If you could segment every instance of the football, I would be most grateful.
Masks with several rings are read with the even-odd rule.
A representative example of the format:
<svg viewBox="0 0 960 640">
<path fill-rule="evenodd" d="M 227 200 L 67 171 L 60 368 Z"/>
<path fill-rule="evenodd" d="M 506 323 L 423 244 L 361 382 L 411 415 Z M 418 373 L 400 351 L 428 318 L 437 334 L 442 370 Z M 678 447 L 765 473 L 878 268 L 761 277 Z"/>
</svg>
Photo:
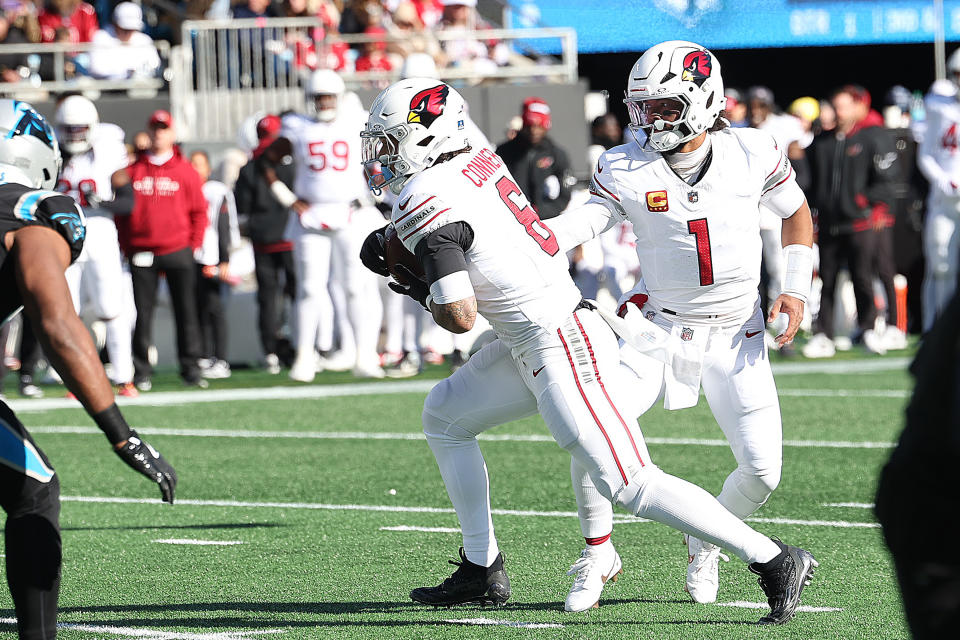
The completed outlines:
<svg viewBox="0 0 960 640">
<path fill-rule="evenodd" d="M 387 227 L 385 234 L 385 243 L 384 251 L 387 267 L 394 279 L 401 284 L 408 284 L 402 276 L 397 275 L 396 266 L 400 264 L 404 265 L 417 276 L 424 277 L 424 272 L 416 256 L 409 251 L 403 244 L 392 224 Z"/>
</svg>

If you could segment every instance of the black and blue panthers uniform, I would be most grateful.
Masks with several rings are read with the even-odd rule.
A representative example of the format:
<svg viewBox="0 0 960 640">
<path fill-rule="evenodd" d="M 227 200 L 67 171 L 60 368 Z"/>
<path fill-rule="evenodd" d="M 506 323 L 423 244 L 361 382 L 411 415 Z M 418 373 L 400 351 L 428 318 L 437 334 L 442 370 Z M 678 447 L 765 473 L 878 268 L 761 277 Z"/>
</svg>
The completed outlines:
<svg viewBox="0 0 960 640">
<path fill-rule="evenodd" d="M 37 225 L 49 227 L 62 235 L 71 248 L 71 262 L 75 261 L 81 253 L 85 236 L 85 220 L 82 212 L 73 199 L 59 192 L 33 189 L 17 183 L 0 183 L 0 318 L 0 322 L 7 320 L 22 304 L 15 278 L 13 261 L 8 260 L 8 252 L 3 241 L 7 232 L 14 231 L 26 226 Z M 0 182 L 4 178 L 0 169 Z"/>
<path fill-rule="evenodd" d="M 7 514 L 5 532 L 7 577 L 13 595 L 22 637 L 46 638 L 55 635 L 56 603 L 60 577 L 61 545 L 59 529 L 59 480 L 49 460 L 7 405 L 0 400 L 0 505 Z M 33 189 L 16 183 L 1 183 L 0 188 L 0 323 L 8 319 L 23 305 L 16 277 L 16 266 L 5 245 L 6 234 L 31 225 L 45 226 L 58 232 L 71 248 L 71 263 L 80 255 L 85 235 L 84 216 L 73 199 L 57 192 Z M 0 182 L 4 174 L 0 168 Z"/>
</svg>

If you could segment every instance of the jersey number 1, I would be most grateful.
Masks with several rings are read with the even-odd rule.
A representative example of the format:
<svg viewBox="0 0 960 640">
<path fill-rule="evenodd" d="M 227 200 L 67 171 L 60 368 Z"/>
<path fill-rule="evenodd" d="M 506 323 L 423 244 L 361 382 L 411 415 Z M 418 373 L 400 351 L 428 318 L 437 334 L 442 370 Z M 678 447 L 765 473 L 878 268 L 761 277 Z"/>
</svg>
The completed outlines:
<svg viewBox="0 0 960 640">
<path fill-rule="evenodd" d="M 556 255 L 559 251 L 559 245 L 552 231 L 544 225 L 537 214 L 529 204 L 517 185 L 504 175 L 497 181 L 496 186 L 502 200 L 513 214 L 518 222 L 523 225 L 530 237 L 534 239 L 544 252 L 551 256 Z M 523 208 L 510 196 L 518 196 L 517 200 L 523 204 Z"/>
<path fill-rule="evenodd" d="M 708 225 L 706 218 L 701 218 L 688 221 L 688 233 L 695 235 L 699 267 L 699 278 L 701 286 L 713 285 L 714 281 L 712 259 Z"/>
</svg>

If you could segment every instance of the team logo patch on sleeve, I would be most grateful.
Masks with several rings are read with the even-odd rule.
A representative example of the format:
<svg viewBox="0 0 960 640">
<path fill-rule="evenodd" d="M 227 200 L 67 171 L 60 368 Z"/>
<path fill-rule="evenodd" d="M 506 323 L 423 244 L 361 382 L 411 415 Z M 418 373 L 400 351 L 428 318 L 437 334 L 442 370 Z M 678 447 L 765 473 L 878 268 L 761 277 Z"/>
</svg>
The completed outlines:
<svg viewBox="0 0 960 640">
<path fill-rule="evenodd" d="M 665 190 L 646 192 L 646 201 L 648 210 L 652 212 L 665 212 L 669 209 L 667 193 Z"/>
<path fill-rule="evenodd" d="M 427 128 L 443 113 L 449 91 L 449 87 L 443 83 L 434 87 L 419 92 L 412 98 L 407 119 L 407 123 L 417 123 Z"/>
</svg>

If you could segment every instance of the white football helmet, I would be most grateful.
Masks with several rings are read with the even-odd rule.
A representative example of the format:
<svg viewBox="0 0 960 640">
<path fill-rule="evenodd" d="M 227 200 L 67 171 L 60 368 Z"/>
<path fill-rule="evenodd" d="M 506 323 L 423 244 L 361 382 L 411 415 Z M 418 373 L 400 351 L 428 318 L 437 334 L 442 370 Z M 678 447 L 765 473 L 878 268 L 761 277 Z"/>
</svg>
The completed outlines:
<svg viewBox="0 0 960 640">
<path fill-rule="evenodd" d="M 11 99 L 0 99 L 0 183 L 12 182 L 38 189 L 52 190 L 56 184 L 60 171 L 62 160 L 56 137 L 52 128 L 47 122 L 32 106 L 25 102 Z"/>
<path fill-rule="evenodd" d="M 73 95 L 64 99 L 60 104 L 55 113 L 54 120 L 57 132 L 65 152 L 71 155 L 83 153 L 91 148 L 95 128 L 99 121 L 98 112 L 93 102 L 81 95 Z"/>
<path fill-rule="evenodd" d="M 365 128 L 361 133 L 362 145 L 362 158 L 370 189 L 378 196 L 383 187 L 388 186 L 393 193 L 399 194 L 409 177 L 433 165 L 441 154 L 470 147 L 465 128 L 466 106 L 462 96 L 453 88 L 439 80 L 426 78 L 409 78 L 395 83 L 382 91 L 373 102 Z"/>
<path fill-rule="evenodd" d="M 713 125 L 725 107 L 725 101 L 720 65 L 712 53 L 700 45 L 684 41 L 668 41 L 648 49 L 636 62 L 629 75 L 625 100 L 630 118 L 630 130 L 636 136 L 638 130 L 646 134 L 645 145 L 638 138 L 638 143 L 662 152 L 670 150 L 694 138 Z"/>
<path fill-rule="evenodd" d="M 306 89 L 308 109 L 313 109 L 317 119 L 323 122 L 333 121 L 337 116 L 342 98 L 345 91 L 345 85 L 341 77 L 335 71 L 328 69 L 320 69 L 313 72 L 308 81 Z M 334 95 L 337 99 L 337 105 L 332 108 L 321 109 L 317 101 L 321 95 Z"/>
</svg>

